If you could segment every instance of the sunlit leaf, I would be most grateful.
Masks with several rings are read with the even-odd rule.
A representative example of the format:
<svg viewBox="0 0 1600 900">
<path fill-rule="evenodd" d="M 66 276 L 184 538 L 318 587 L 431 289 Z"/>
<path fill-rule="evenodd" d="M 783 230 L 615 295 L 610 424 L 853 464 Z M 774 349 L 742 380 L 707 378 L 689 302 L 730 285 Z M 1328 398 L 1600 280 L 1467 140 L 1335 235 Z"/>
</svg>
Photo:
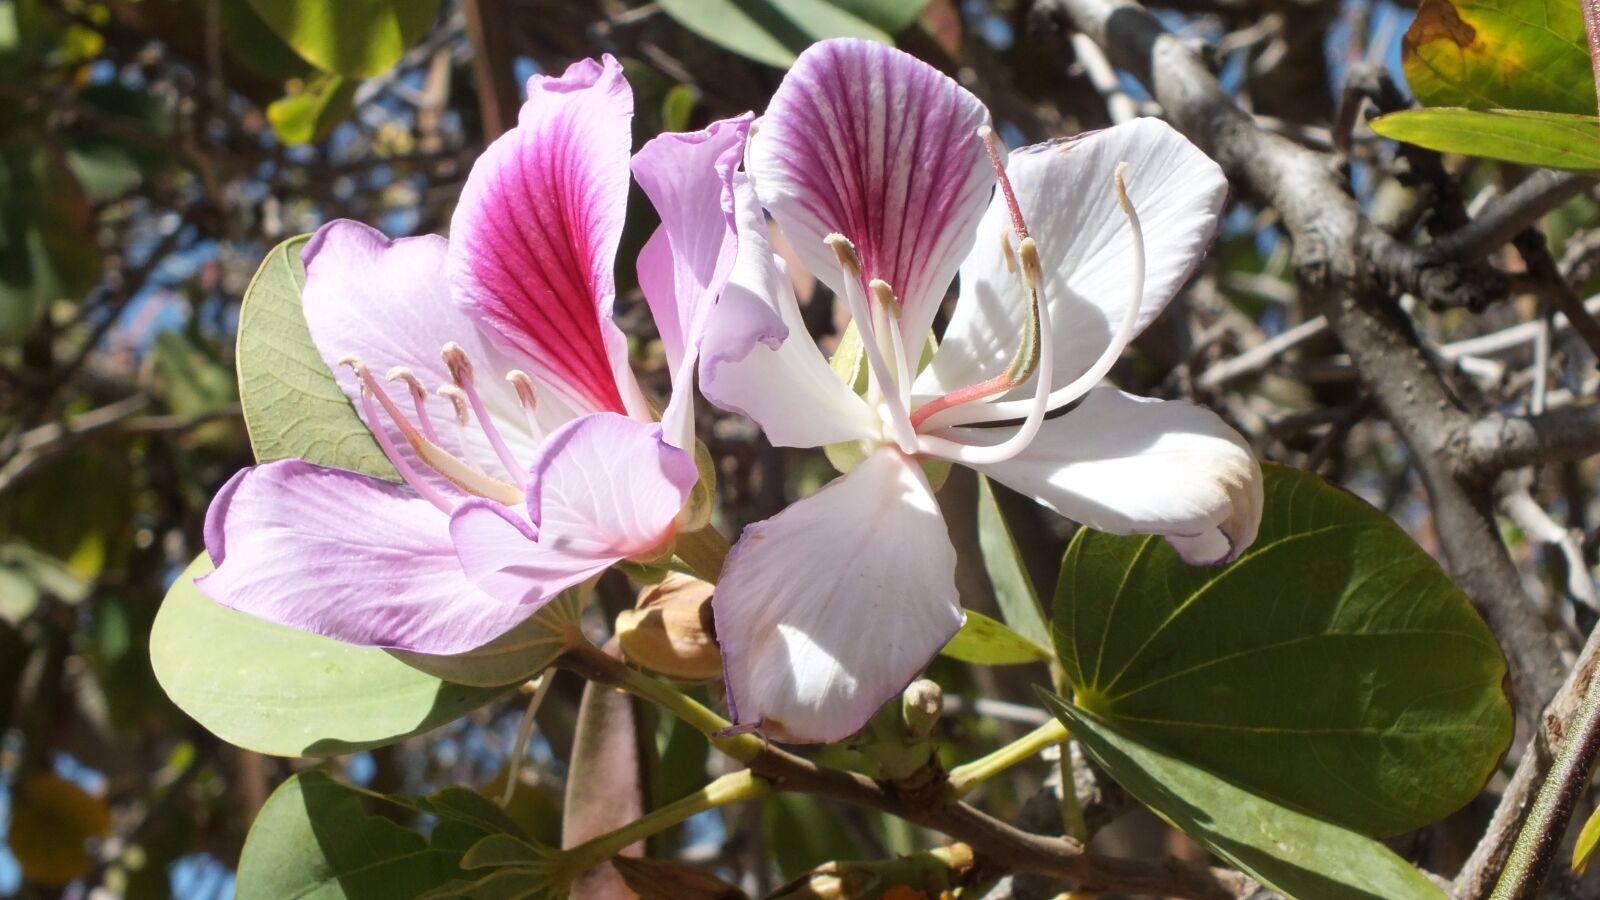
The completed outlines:
<svg viewBox="0 0 1600 900">
<path fill-rule="evenodd" d="M 846 10 L 851 5 L 890 7 L 892 3 L 875 3 L 870 0 L 660 0 L 661 8 L 682 26 L 709 41 L 748 58 L 779 68 L 787 68 L 800 52 L 816 41 L 834 37 L 856 37 L 890 43 L 890 34 Z"/>
<path fill-rule="evenodd" d="M 1422 0 L 1402 43 L 1402 65 L 1409 85 L 1423 105 L 1492 109 L 1521 109 L 1593 115 L 1596 111 L 1596 96 L 1580 5 L 1569 0 Z"/>
<path fill-rule="evenodd" d="M 1593 860 L 1597 847 L 1600 847 L 1600 810 L 1596 810 L 1585 822 L 1574 845 L 1571 867 L 1576 873 L 1585 874 Z"/>
<path fill-rule="evenodd" d="M 501 695 L 502 689 L 463 686 L 440 680 L 378 649 L 355 646 L 269 622 L 220 606 L 202 594 L 192 580 L 211 570 L 210 561 L 203 555 L 176 581 L 163 602 L 150 635 L 150 656 L 155 675 L 174 703 L 217 736 L 237 746 L 277 756 L 327 756 L 385 745 L 453 720 Z"/>
<path fill-rule="evenodd" d="M 300 236 L 281 243 L 269 253 L 245 293 L 240 312 L 237 364 L 244 418 L 258 462 L 292 458 L 388 478 L 397 478 L 396 473 L 340 388 L 312 342 L 300 302 L 306 274 L 299 254 L 309 236 Z"/>
<path fill-rule="evenodd" d="M 1439 151 L 1489 158 L 1520 164 L 1588 172 L 1600 171 L 1600 120 L 1592 116 L 1521 110 L 1480 111 L 1457 108 L 1439 108 L 1396 112 L 1372 120 L 1371 127 L 1381 135 Z"/>
<path fill-rule="evenodd" d="M 1474 798 L 1512 739 L 1512 715 L 1504 691 L 1506 663 L 1488 628 L 1438 564 L 1383 513 L 1310 473 L 1268 464 L 1264 518 L 1257 541 L 1239 561 L 1221 568 L 1189 567 L 1161 537 L 1114 536 L 1081 530 L 1064 558 L 1053 612 L 1058 651 L 1081 707 L 1143 743 L 1216 773 L 1261 796 L 1379 837 L 1439 820 Z"/>
<path fill-rule="evenodd" d="M 1009 665 L 1048 661 L 1054 656 L 1047 648 L 1028 639 L 1000 622 L 967 609 L 966 619 L 960 631 L 942 650 L 942 654 L 965 662 L 982 665 Z"/>
<path fill-rule="evenodd" d="M 249 0 L 252 7 L 273 30 L 307 61 L 327 72 L 358 78 L 379 75 L 399 61 L 407 49 L 422 37 L 437 16 L 440 0 L 342 0 L 336 4 L 318 0 Z"/>
<path fill-rule="evenodd" d="M 336 126 L 350 114 L 360 81 L 329 74 L 323 74 L 302 84 L 268 106 L 266 112 L 268 118 L 279 138 L 287 144 L 303 144 L 321 140 L 329 135 Z"/>
<path fill-rule="evenodd" d="M 1176 827 L 1267 886 L 1300 900 L 1442 900 L 1444 893 L 1416 869 L 1380 843 L 1368 837 L 1267 800 L 1205 770 L 1145 744 L 1048 694 L 1043 699 L 1090 755 L 1118 783 Z"/>
</svg>

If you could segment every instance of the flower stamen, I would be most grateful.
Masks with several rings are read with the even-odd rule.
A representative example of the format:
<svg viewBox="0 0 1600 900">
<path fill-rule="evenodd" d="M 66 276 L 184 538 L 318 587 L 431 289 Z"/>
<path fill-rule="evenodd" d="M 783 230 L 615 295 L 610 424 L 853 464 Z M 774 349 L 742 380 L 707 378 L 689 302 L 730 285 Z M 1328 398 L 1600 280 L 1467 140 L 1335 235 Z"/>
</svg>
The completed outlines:
<svg viewBox="0 0 1600 900">
<path fill-rule="evenodd" d="M 867 354 L 870 375 L 887 409 L 892 437 L 904 453 L 913 453 L 915 448 L 915 433 L 910 424 L 906 404 L 902 401 L 899 385 L 894 379 L 876 333 L 868 334 L 877 330 L 867 307 L 861 284 L 862 272 L 860 262 L 853 243 L 842 234 L 832 233 L 824 239 L 838 259 L 844 285 L 844 300 L 853 320 L 862 331 L 862 343 Z"/>
<path fill-rule="evenodd" d="M 451 504 L 440 492 L 420 476 L 396 447 L 382 423 L 383 416 L 373 399 L 377 398 L 403 433 L 409 428 L 386 392 L 378 385 L 365 364 L 355 357 L 347 356 L 339 361 L 341 365 L 349 366 L 361 382 L 361 399 L 367 420 L 371 425 L 371 432 L 381 449 L 403 480 L 421 496 L 443 512 L 451 512 Z"/>
<path fill-rule="evenodd" d="M 470 360 L 459 344 L 453 341 L 445 344 L 440 354 L 449 371 L 453 382 L 463 391 L 480 426 L 499 460 L 511 477 L 518 478 L 525 470 L 512 454 L 487 411 L 475 387 L 475 373 Z"/>
<path fill-rule="evenodd" d="M 424 436 L 436 443 L 440 442 L 426 407 L 426 402 L 428 395 L 426 388 L 412 370 L 403 366 L 397 366 L 390 369 L 384 379 L 391 382 L 398 380 L 403 381 L 411 394 L 418 424 Z"/>
</svg>

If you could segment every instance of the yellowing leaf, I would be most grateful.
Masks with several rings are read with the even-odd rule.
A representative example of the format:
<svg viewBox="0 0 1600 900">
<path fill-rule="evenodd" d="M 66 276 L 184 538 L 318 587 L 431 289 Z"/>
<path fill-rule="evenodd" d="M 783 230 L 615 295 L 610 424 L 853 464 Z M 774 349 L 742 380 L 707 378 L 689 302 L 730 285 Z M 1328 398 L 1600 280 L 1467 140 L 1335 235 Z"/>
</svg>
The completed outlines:
<svg viewBox="0 0 1600 900">
<path fill-rule="evenodd" d="M 1422 0 L 1402 44 L 1402 64 L 1408 84 L 1424 106 L 1456 106 L 1474 109 L 1521 109 L 1594 115 L 1596 99 L 1580 6 L 1570 0 Z"/>
<path fill-rule="evenodd" d="M 1572 869 L 1579 874 L 1585 874 L 1594 858 L 1595 852 L 1600 843 L 1600 810 L 1596 810 L 1585 823 L 1574 846 L 1572 862 Z"/>
<path fill-rule="evenodd" d="M 106 837 L 109 831 L 110 817 L 107 805 L 69 780 L 47 774 L 33 776 L 22 782 L 16 793 L 9 836 L 10 846 L 27 880 L 58 888 L 88 873 L 93 863 L 87 841 Z"/>
</svg>

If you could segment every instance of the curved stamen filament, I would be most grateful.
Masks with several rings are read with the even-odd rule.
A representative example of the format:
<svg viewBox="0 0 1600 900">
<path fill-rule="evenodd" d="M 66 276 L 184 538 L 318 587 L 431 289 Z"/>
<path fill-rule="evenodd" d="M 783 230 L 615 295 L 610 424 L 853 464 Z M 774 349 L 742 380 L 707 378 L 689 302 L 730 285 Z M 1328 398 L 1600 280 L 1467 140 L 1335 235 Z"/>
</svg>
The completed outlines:
<svg viewBox="0 0 1600 900">
<path fill-rule="evenodd" d="M 1034 374 L 1037 382 L 1022 426 L 1006 440 L 993 446 L 977 446 L 965 444 L 934 435 L 919 436 L 919 449 L 970 465 L 996 464 L 1011 459 L 1027 448 L 1038 434 L 1048 412 L 1053 376 L 1053 341 L 1048 304 L 1043 295 L 1043 276 L 1036 245 L 1032 237 L 1022 237 L 1019 248 L 1023 282 L 1031 296 L 1037 322 L 1036 338 L 1038 342 L 1037 363 Z"/>
<path fill-rule="evenodd" d="M 1046 410 L 1058 409 L 1077 400 L 1098 384 L 1110 371 L 1135 333 L 1143 306 L 1146 274 L 1146 251 L 1140 219 L 1127 193 L 1123 175 L 1128 165 L 1124 162 L 1117 167 L 1113 178 L 1120 205 L 1129 223 L 1132 235 L 1133 273 L 1131 299 L 1107 347 L 1088 370 L 1068 384 L 1050 392 Z M 1020 418 L 1027 415 L 1030 401 L 1014 400 L 964 406 L 958 410 L 948 409 L 928 423 L 935 429 Z"/>
<path fill-rule="evenodd" d="M 900 404 L 909 410 L 912 375 L 901 328 L 901 306 L 890 285 L 881 279 L 873 279 L 868 286 L 876 300 L 875 309 L 881 311 L 883 319 L 882 326 L 889 336 L 890 353 L 896 368 L 895 386 L 898 391 Z"/>
<path fill-rule="evenodd" d="M 436 443 L 440 442 L 426 407 L 427 391 L 418 377 L 407 367 L 397 366 L 390 369 L 384 379 L 392 382 L 398 380 L 404 381 L 411 395 L 418 424 L 424 436 Z"/>
<path fill-rule="evenodd" d="M 421 479 L 398 452 L 386 434 L 376 410 L 368 407 L 365 401 L 369 396 L 376 399 L 422 462 L 466 492 L 508 505 L 520 503 L 525 498 L 521 490 L 478 471 L 425 437 L 413 426 L 364 364 L 354 358 L 347 358 L 344 362 L 352 367 L 362 382 L 364 405 L 372 432 L 396 468 L 411 486 L 441 509 L 449 512 L 450 504 L 443 496 Z"/>
<path fill-rule="evenodd" d="M 514 369 L 506 373 L 505 378 L 513 387 L 535 440 L 542 437 L 542 430 L 537 421 L 536 415 L 538 404 L 538 396 L 532 379 L 525 371 Z"/>
<path fill-rule="evenodd" d="M 524 469 L 511 453 L 486 409 L 475 387 L 475 374 L 469 359 L 458 343 L 448 342 L 442 350 L 441 355 L 449 370 L 453 381 L 464 393 L 479 424 L 499 460 L 512 478 L 520 478 L 524 473 Z"/>
<path fill-rule="evenodd" d="M 861 285 L 861 270 L 859 260 L 852 243 L 845 236 L 836 233 L 826 236 L 825 241 L 834 252 L 839 261 L 844 285 L 844 299 L 852 318 L 862 332 L 862 342 L 868 358 L 870 373 L 878 386 L 889 415 L 889 425 L 892 436 L 903 452 L 915 453 L 915 433 L 911 428 L 906 406 L 901 400 L 899 386 L 895 381 L 876 334 L 866 333 L 875 330 L 874 321 L 867 308 Z"/>
</svg>

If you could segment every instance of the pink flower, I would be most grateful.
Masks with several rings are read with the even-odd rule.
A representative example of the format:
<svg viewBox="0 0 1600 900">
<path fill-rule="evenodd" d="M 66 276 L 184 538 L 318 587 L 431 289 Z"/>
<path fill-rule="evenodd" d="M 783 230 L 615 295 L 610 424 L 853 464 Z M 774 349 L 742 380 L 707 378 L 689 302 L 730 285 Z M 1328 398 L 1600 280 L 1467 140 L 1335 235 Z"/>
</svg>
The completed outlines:
<svg viewBox="0 0 1600 900">
<path fill-rule="evenodd" d="M 250 614 L 352 643 L 447 655 L 476 648 L 521 622 L 559 592 L 624 559 L 670 549 L 676 522 L 698 474 L 693 460 L 692 379 L 706 314 L 729 275 L 735 252 L 732 183 L 750 118 L 725 120 L 699 133 L 661 135 L 634 156 L 630 167 L 663 219 L 640 260 L 640 276 L 675 370 L 674 389 L 658 425 L 628 365 L 626 341 L 612 320 L 613 272 L 629 187 L 632 96 L 617 61 L 578 61 L 560 77 L 534 76 L 517 127 L 494 142 L 474 165 L 454 217 L 449 241 L 433 236 L 390 241 L 366 226 L 342 220 L 325 225 L 305 247 L 304 312 L 317 349 L 402 478 L 402 484 L 291 459 L 247 468 L 223 487 L 208 513 L 205 541 L 217 568 L 198 584 L 215 601 Z"/>
<path fill-rule="evenodd" d="M 1233 559 L 1253 541 L 1262 511 L 1261 469 L 1242 439 L 1213 413 L 1191 404 L 1138 398 L 1100 384 L 1127 344 L 1161 311 L 1195 269 L 1215 234 L 1228 183 L 1217 165 L 1165 124 L 1149 119 L 1012 152 L 1000 184 L 985 144 L 988 113 L 976 98 L 933 68 L 891 47 L 838 39 L 817 44 L 801 55 L 751 134 L 744 177 L 736 181 L 740 256 L 704 339 L 700 389 L 712 402 L 755 419 L 773 443 L 787 447 L 851 444 L 860 462 L 848 474 L 743 534 L 728 559 L 712 603 L 735 720 L 780 740 L 831 741 L 850 735 L 907 684 L 963 623 L 954 577 L 955 555 L 921 460 L 944 460 L 971 466 L 1070 518 L 1105 532 L 1162 534 L 1192 563 Z M 807 267 L 845 301 L 864 344 L 869 387 L 861 397 L 837 376 L 806 333 L 781 263 L 771 253 L 762 207 L 772 214 Z M 936 311 L 959 269 L 960 302 L 931 362 L 918 372 Z"/>
</svg>

